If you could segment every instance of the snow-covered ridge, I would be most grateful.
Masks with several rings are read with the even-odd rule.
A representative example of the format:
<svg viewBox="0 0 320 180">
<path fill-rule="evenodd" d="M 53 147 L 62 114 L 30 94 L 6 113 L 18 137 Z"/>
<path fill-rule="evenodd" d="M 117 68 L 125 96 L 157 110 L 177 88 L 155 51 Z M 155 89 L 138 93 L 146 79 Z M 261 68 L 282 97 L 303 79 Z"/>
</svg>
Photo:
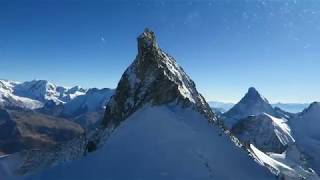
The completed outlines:
<svg viewBox="0 0 320 180">
<path fill-rule="evenodd" d="M 57 104 L 61 103 L 65 103 L 71 100 L 77 96 L 85 94 L 87 90 L 82 88 L 79 86 L 75 86 L 70 88 L 56 85 L 45 80 L 32 80 L 34 81 L 29 81 L 17 84 L 13 89 L 15 94 L 24 97 L 26 97 L 38 100 L 44 103 L 49 100 L 51 100 L 57 103 Z"/>
</svg>

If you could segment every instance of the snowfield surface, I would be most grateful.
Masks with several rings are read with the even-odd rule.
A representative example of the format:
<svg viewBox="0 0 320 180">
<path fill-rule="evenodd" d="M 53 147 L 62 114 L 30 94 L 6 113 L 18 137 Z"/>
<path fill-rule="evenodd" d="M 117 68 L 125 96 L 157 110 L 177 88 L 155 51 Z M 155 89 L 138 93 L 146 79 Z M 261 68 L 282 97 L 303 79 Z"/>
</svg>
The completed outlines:
<svg viewBox="0 0 320 180">
<path fill-rule="evenodd" d="M 257 161 L 263 165 L 270 167 L 270 168 L 278 174 L 281 172 L 282 175 L 287 179 L 292 179 L 290 180 L 297 179 L 295 180 L 302 179 L 314 180 L 318 180 L 320 179 L 318 175 L 316 174 L 311 170 L 306 170 L 302 167 L 300 166 L 301 162 L 299 162 L 300 154 L 300 152 L 295 148 L 297 147 L 292 147 L 285 152 L 281 154 L 277 154 L 273 153 L 269 155 L 266 154 L 258 149 L 253 145 L 251 143 L 250 147 L 256 157 Z"/>
<path fill-rule="evenodd" d="M 275 128 L 274 131 L 276 134 L 278 138 L 281 142 L 281 143 L 285 145 L 290 144 L 295 142 L 294 138 L 292 136 L 291 128 L 290 128 L 287 123 L 289 121 L 283 118 L 277 118 L 270 115 L 266 113 L 263 113 L 266 115 L 271 119 Z"/>
<path fill-rule="evenodd" d="M 183 109 L 176 106 L 168 106 L 152 107 L 146 106 L 133 114 L 121 124 L 109 138 L 106 143 L 102 148 L 82 159 L 48 169 L 36 175 L 23 178 L 26 180 L 53 180 L 90 179 L 94 180 L 119 179 L 123 180 L 128 179 L 220 179 L 262 180 L 265 179 L 277 179 L 268 170 L 252 160 L 243 150 L 235 146 L 227 136 L 216 128 L 209 124 L 207 120 L 198 113 L 190 109 Z"/>
<path fill-rule="evenodd" d="M 307 155 L 307 160 L 311 165 L 314 170 L 319 174 L 320 174 L 320 103 L 318 102 L 314 102 L 316 103 L 313 103 L 297 117 L 291 120 L 290 123 L 291 128 L 292 126 L 294 136 L 295 136 L 297 143 L 298 146 L 303 153 Z"/>
</svg>

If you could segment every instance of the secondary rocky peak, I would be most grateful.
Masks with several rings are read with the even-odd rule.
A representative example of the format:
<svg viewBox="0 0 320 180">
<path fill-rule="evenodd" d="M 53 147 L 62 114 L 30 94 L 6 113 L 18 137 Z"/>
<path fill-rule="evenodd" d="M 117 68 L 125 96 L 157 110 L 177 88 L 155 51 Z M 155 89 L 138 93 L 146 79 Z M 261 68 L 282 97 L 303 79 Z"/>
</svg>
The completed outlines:
<svg viewBox="0 0 320 180">
<path fill-rule="evenodd" d="M 254 87 L 250 87 L 248 90 L 247 94 L 245 95 L 244 99 L 251 100 L 256 100 L 260 101 L 258 100 L 266 101 L 268 104 L 268 100 L 261 95 Z"/>
<path fill-rule="evenodd" d="M 155 33 L 149 29 L 147 28 L 146 28 L 143 33 L 139 36 L 137 40 L 138 40 L 138 51 L 139 55 L 141 55 L 146 52 L 146 50 L 158 49 L 158 46 L 156 40 Z"/>
<path fill-rule="evenodd" d="M 227 112 L 223 115 L 227 118 L 226 122 L 227 126 L 231 127 L 233 125 L 239 120 L 243 118 L 245 118 L 251 115 L 258 115 L 262 113 L 267 113 L 271 115 L 275 114 L 273 107 L 269 104 L 268 100 L 261 95 L 260 94 L 255 88 L 251 87 L 243 98 L 232 108 Z"/>
</svg>

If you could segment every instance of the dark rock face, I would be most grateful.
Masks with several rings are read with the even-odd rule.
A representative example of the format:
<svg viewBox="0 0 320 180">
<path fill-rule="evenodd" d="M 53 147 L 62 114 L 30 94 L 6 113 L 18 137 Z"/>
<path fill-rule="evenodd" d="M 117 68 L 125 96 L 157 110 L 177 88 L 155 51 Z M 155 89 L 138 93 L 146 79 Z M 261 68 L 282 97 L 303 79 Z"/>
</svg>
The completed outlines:
<svg viewBox="0 0 320 180">
<path fill-rule="evenodd" d="M 114 95 L 109 102 L 106 108 L 105 117 L 102 124 L 105 127 L 116 127 L 124 120 L 134 112 L 140 108 L 147 104 L 154 105 L 159 105 L 173 103 L 179 104 L 185 107 L 191 107 L 196 109 L 213 122 L 216 121 L 216 117 L 202 96 L 198 92 L 193 81 L 188 76 L 181 67 L 177 64 L 173 58 L 161 50 L 157 44 L 154 33 L 147 29 L 138 37 L 138 54 L 135 60 L 127 69 L 122 76 Z"/>
<path fill-rule="evenodd" d="M 0 151 L 4 153 L 6 153 L 15 152 L 23 147 L 22 143 L 21 142 L 21 136 L 17 128 L 17 123 L 11 119 L 10 115 L 6 110 L 2 109 L 0 109 Z"/>
<path fill-rule="evenodd" d="M 256 116 L 250 116 L 240 121 L 232 127 L 231 132 L 231 133 L 239 139 L 243 144 L 249 148 L 250 144 L 252 144 L 256 147 L 264 152 L 268 152 L 281 153 L 285 151 L 287 149 L 288 145 L 282 142 L 279 139 L 275 131 L 280 132 L 281 134 L 281 130 L 274 130 L 276 129 L 271 119 L 267 115 L 263 114 Z"/>
</svg>

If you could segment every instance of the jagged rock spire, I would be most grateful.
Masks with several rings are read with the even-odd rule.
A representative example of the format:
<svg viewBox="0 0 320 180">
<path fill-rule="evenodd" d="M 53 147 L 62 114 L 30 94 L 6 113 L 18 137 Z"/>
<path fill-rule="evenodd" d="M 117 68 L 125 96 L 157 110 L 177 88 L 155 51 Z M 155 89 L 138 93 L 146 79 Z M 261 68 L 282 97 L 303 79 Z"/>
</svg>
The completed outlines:
<svg viewBox="0 0 320 180">
<path fill-rule="evenodd" d="M 143 55 L 147 50 L 154 49 L 158 49 L 158 45 L 156 41 L 156 38 L 154 32 L 152 32 L 149 28 L 145 28 L 144 32 L 137 38 L 138 44 L 138 55 Z"/>
<path fill-rule="evenodd" d="M 115 127 L 133 113 L 140 108 L 147 104 L 155 106 L 172 103 L 176 103 L 185 107 L 189 107 L 191 106 L 206 116 L 208 120 L 215 122 L 216 118 L 209 106 L 201 95 L 196 89 L 194 82 L 190 78 L 176 62 L 173 57 L 170 56 L 159 48 L 154 33 L 148 29 L 147 29 L 137 38 L 138 44 L 138 54 L 135 60 L 127 69 L 122 76 L 115 93 L 107 105 L 106 110 L 105 118 L 103 122 L 103 126 Z"/>
</svg>

